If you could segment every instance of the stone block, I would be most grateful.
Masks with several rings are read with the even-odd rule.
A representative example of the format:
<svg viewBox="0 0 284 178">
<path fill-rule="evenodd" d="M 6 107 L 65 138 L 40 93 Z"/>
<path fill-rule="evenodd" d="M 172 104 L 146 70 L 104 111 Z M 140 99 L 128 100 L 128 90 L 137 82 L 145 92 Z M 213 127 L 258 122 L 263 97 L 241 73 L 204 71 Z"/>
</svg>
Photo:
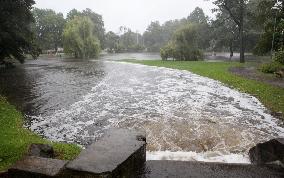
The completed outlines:
<svg viewBox="0 0 284 178">
<path fill-rule="evenodd" d="M 12 178 L 44 178 L 61 177 L 62 171 L 64 170 L 65 166 L 67 163 L 67 161 L 60 160 L 54 159 L 44 158 L 38 157 L 28 156 L 23 159 L 17 162 L 14 166 L 9 169 L 9 177 Z"/>
<path fill-rule="evenodd" d="M 284 163 L 284 138 L 277 138 L 264 143 L 257 144 L 257 145 L 249 150 L 249 155 L 250 159 L 253 164 L 257 164 L 259 165 L 268 163 L 276 161 L 278 161 L 282 162 L 283 165 Z"/>
<path fill-rule="evenodd" d="M 94 178 L 101 177 L 136 177 L 135 175 L 139 174 L 140 169 L 143 168 L 144 164 L 146 160 L 146 137 L 144 132 L 135 131 L 131 130 L 119 129 L 115 129 L 107 133 L 100 139 L 85 150 L 83 150 L 79 156 L 74 160 L 69 162 L 66 167 L 68 173 L 67 177 L 90 177 Z"/>
</svg>

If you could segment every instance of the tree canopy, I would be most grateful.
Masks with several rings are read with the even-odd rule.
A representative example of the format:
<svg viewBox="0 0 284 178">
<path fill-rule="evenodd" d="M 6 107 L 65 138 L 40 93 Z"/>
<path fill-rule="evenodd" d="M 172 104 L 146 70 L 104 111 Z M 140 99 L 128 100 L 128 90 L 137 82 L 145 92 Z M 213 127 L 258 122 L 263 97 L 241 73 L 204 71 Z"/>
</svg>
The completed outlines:
<svg viewBox="0 0 284 178">
<path fill-rule="evenodd" d="M 62 13 L 56 13 L 55 11 L 48 9 L 42 9 L 34 8 L 32 12 L 35 19 L 35 21 L 33 24 L 33 28 L 35 32 L 37 41 L 37 43 L 42 50 L 48 50 L 53 49 L 57 52 L 58 47 L 62 47 L 62 35 L 65 24 L 65 20 Z"/>
<path fill-rule="evenodd" d="M 256 25 L 262 29 L 264 29 L 262 34 L 255 49 L 255 53 L 259 55 L 263 55 L 268 53 L 272 51 L 270 50 L 276 51 L 282 47 L 284 42 L 283 38 L 284 28 L 284 3 L 283 1 L 271 0 L 258 0 L 258 2 L 256 5 L 255 13 L 253 14 Z M 274 41 L 273 45 L 272 47 L 272 41 Z M 274 40 L 273 39 L 274 36 Z"/>
<path fill-rule="evenodd" d="M 203 54 L 202 53 L 199 49 L 198 43 L 199 37 L 200 34 L 198 29 L 198 25 L 192 23 L 182 27 L 175 32 L 173 36 L 173 38 L 165 47 L 161 49 L 161 56 L 164 61 L 168 58 L 173 58 L 177 60 L 190 60 L 195 61 L 199 60 L 203 58 Z"/>
<path fill-rule="evenodd" d="M 243 63 L 245 62 L 245 46 L 244 42 L 245 38 L 244 33 L 244 22 L 246 14 L 246 6 L 248 2 L 248 0 L 214 0 L 214 4 L 218 6 L 218 10 L 217 8 L 216 11 L 220 11 L 223 13 L 227 13 L 229 16 L 235 23 L 238 28 L 239 33 L 240 51 L 240 62 Z"/>
<path fill-rule="evenodd" d="M 32 6 L 35 3 L 34 0 L 16 0 L 10 1 L 0 1 L 0 63 L 4 63 L 6 58 L 14 58 L 23 63 L 26 56 L 28 54 L 32 55 L 35 59 L 39 55 L 39 51 L 34 42 L 34 35 L 31 29 L 31 24 L 34 20 L 31 12 Z"/>
<path fill-rule="evenodd" d="M 197 7 L 194 11 L 190 13 L 190 14 L 187 18 L 183 18 L 178 20 L 172 20 L 168 21 L 161 25 L 158 21 L 154 22 L 151 22 L 146 31 L 143 35 L 144 40 L 144 44 L 148 51 L 152 51 L 154 52 L 158 51 L 171 40 L 176 30 L 190 23 L 194 23 L 199 26 L 198 27 L 199 30 L 202 34 L 202 38 L 199 39 L 198 43 L 200 44 L 199 46 L 203 49 L 205 49 L 209 47 L 210 36 L 210 32 L 209 19 L 201 8 Z"/>
<path fill-rule="evenodd" d="M 72 20 L 76 17 L 81 16 L 89 17 L 89 18 L 92 22 L 94 26 L 93 31 L 95 36 L 99 39 L 101 47 L 103 50 L 105 47 L 105 33 L 104 22 L 102 16 L 94 12 L 90 9 L 87 8 L 81 12 L 75 9 L 71 10 L 67 15 L 67 22 L 71 21 Z"/>
<path fill-rule="evenodd" d="M 90 58 L 97 57 L 100 51 L 100 41 L 99 41 L 94 33 L 94 30 L 95 26 L 90 18 L 85 16 L 78 16 L 76 17 L 75 17 L 67 23 L 63 33 L 63 40 L 64 50 L 66 53 L 74 55 L 74 57 L 79 58 L 87 59 Z"/>
</svg>

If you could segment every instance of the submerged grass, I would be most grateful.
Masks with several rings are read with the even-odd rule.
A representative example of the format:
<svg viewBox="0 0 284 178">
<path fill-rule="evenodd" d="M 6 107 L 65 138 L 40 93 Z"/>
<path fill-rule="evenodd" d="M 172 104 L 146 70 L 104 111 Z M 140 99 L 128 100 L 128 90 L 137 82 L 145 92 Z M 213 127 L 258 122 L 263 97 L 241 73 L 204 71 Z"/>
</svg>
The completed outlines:
<svg viewBox="0 0 284 178">
<path fill-rule="evenodd" d="M 16 110 L 14 106 L 10 105 L 6 100 L 6 99 L 0 96 L 0 172 L 5 170 L 14 163 L 18 160 L 26 153 L 28 148 L 30 144 L 35 143 L 40 143 L 49 144 L 53 146 L 55 150 L 58 159 L 69 160 L 73 159 L 79 154 L 81 149 L 77 145 L 60 143 L 54 143 L 45 139 L 44 139 L 28 130 L 28 129 L 23 128 L 23 117 L 21 113 Z"/>
<path fill-rule="evenodd" d="M 259 99 L 265 106 L 273 112 L 281 112 L 283 119 L 284 107 L 284 89 L 279 87 L 272 86 L 268 84 L 254 80 L 244 78 L 236 75 L 229 72 L 229 68 L 239 66 L 246 65 L 235 62 L 220 62 L 188 61 L 162 61 L 158 60 L 144 61 L 133 61 L 127 60 L 127 62 L 137 63 L 152 66 L 164 67 L 169 68 L 190 71 L 199 75 L 218 80 L 225 84 L 238 90 L 252 95 Z"/>
</svg>

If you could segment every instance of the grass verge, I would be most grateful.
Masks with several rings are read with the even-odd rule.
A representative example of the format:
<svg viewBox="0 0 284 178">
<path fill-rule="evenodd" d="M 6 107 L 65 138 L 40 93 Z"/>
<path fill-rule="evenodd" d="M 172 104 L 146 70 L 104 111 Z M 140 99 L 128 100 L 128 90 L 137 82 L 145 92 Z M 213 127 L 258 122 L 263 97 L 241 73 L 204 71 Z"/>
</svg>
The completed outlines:
<svg viewBox="0 0 284 178">
<path fill-rule="evenodd" d="M 221 81 L 221 82 L 242 92 L 250 94 L 256 97 L 269 109 L 273 112 L 282 112 L 282 117 L 283 119 L 284 107 L 284 89 L 277 87 L 261 82 L 249 79 L 235 75 L 229 72 L 229 68 L 244 65 L 236 62 L 213 62 L 195 61 L 162 61 L 156 60 L 146 61 L 142 61 L 127 60 L 127 62 L 137 63 L 152 66 L 163 67 L 175 69 L 184 70 L 190 71 L 196 74 L 217 80 Z"/>
<path fill-rule="evenodd" d="M 69 160 L 73 159 L 80 153 L 81 149 L 76 145 L 60 143 L 55 143 L 42 138 L 41 137 L 22 127 L 23 125 L 23 117 L 21 113 L 16 110 L 14 106 L 10 105 L 4 98 L 0 96 L 0 172 L 6 170 L 14 163 L 18 160 L 26 153 L 28 148 L 30 144 L 35 143 L 40 143 L 49 144 L 53 146 L 55 150 L 58 159 Z"/>
</svg>

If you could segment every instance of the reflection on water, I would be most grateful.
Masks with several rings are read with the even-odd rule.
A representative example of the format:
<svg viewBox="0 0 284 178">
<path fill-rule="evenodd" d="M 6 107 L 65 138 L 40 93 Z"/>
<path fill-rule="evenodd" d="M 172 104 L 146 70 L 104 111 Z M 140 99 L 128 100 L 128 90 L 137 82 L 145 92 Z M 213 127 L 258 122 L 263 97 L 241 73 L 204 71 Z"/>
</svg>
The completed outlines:
<svg viewBox="0 0 284 178">
<path fill-rule="evenodd" d="M 267 140 L 273 137 L 284 136 L 284 129 L 277 124 L 277 120 L 267 113 L 262 104 L 255 98 L 246 94 L 240 93 L 225 86 L 219 82 L 184 71 L 153 67 L 117 62 L 106 61 L 107 58 L 113 60 L 114 56 L 103 56 L 105 60 L 85 61 L 75 61 L 45 60 L 31 61 L 19 68 L 0 73 L 1 79 L 1 87 L 6 95 L 27 114 L 27 126 L 32 130 L 52 140 L 72 142 L 87 145 L 112 127 L 142 129 L 147 131 L 148 151 L 201 152 L 217 152 L 225 154 L 245 154 L 251 146 L 259 142 Z"/>
</svg>

